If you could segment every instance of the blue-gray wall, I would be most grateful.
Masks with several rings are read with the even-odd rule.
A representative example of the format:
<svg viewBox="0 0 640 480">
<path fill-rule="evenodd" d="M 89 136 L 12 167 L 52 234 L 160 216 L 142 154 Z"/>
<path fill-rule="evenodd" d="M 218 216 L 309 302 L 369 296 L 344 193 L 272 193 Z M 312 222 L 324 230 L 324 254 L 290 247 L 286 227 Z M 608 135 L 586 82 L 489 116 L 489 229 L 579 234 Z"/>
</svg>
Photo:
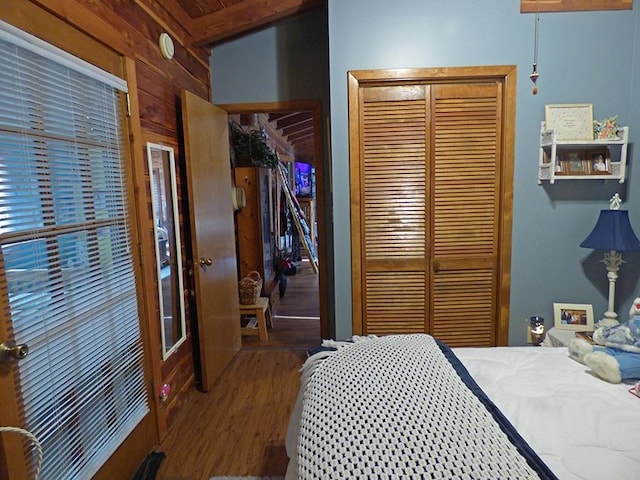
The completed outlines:
<svg viewBox="0 0 640 480">
<path fill-rule="evenodd" d="M 334 260 L 336 337 L 343 338 L 351 335 L 351 282 L 350 259 L 347 80 L 348 70 L 510 64 L 518 66 L 511 291 L 510 345 L 525 343 L 525 318 L 535 314 L 553 322 L 553 302 L 593 304 L 597 321 L 607 307 L 608 284 L 600 253 L 578 247 L 595 224 L 600 209 L 607 208 L 610 197 L 619 191 L 636 231 L 640 232 L 640 164 L 640 150 L 630 146 L 628 180 L 623 185 L 613 181 L 558 181 L 553 185 L 537 185 L 540 121 L 544 119 L 544 104 L 593 103 L 595 120 L 617 115 L 621 124 L 630 126 L 630 141 L 636 143 L 640 137 L 640 10 L 609 12 L 541 13 L 538 96 L 532 96 L 530 79 L 534 46 L 534 15 L 519 13 L 519 2 L 500 0 L 453 0 L 446 2 L 426 2 L 422 0 L 329 0 L 328 13 L 330 90 L 331 96 Z M 244 55 L 248 43 L 258 44 L 267 31 L 213 49 L 213 100 L 222 103 L 272 100 L 285 94 L 278 85 L 260 85 L 263 80 Z M 616 308 L 621 319 L 626 319 L 632 299 L 640 293 L 640 253 L 626 254 L 617 285 Z M 262 54 L 277 66 L 283 60 L 271 51 Z M 264 73 L 269 83 L 274 73 L 272 68 Z"/>
<path fill-rule="evenodd" d="M 328 114 L 328 59 L 327 14 L 324 9 L 316 9 L 308 13 L 274 26 L 217 46 L 212 49 L 211 60 L 213 102 L 217 104 L 234 103 L 253 103 L 298 100 L 320 100 L 327 103 L 325 114 Z"/>
</svg>

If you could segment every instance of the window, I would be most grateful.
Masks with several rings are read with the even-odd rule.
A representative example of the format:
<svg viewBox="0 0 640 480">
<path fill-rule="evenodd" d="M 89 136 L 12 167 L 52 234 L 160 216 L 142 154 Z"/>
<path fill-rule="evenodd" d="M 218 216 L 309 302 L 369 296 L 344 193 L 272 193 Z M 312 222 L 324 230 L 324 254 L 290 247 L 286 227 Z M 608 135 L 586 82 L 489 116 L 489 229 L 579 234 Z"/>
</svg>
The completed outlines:
<svg viewBox="0 0 640 480">
<path fill-rule="evenodd" d="M 91 478 L 148 411 L 143 369 L 143 353 L 139 327 L 137 297 L 132 261 L 122 120 L 124 81 L 72 57 L 0 21 L 0 160 L 0 294 L 17 343 L 29 344 L 30 356 L 15 365 L 20 381 L 18 400 L 26 428 L 40 440 L 44 451 L 41 478 Z"/>
</svg>

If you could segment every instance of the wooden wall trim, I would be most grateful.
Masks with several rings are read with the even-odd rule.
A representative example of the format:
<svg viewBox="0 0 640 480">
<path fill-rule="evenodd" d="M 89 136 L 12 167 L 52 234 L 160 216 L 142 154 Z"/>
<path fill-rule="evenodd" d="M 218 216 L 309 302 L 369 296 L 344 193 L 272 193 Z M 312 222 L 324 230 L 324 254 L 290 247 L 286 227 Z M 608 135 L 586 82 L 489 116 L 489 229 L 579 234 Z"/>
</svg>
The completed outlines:
<svg viewBox="0 0 640 480">
<path fill-rule="evenodd" d="M 633 7 L 633 0 L 521 0 L 521 13 L 552 12 L 590 11 L 617 10 L 631 10 Z"/>
<path fill-rule="evenodd" d="M 51 12 L 67 23 L 74 25 L 86 34 L 100 42 L 109 39 L 109 46 L 119 53 L 128 56 L 135 56 L 135 44 L 124 25 L 119 22 L 115 23 L 113 14 L 101 3 L 96 4 L 100 11 L 96 11 L 95 7 L 91 9 L 76 1 L 72 2 L 65 0 L 32 0 L 32 2 Z"/>
<path fill-rule="evenodd" d="M 351 211 L 350 220 L 351 234 L 352 308 L 352 334 L 357 335 L 363 335 L 363 308 L 362 267 L 363 263 L 362 256 L 362 246 L 361 241 L 363 228 L 360 219 L 364 216 L 358 195 L 350 195 L 350 207 Z M 360 162 L 350 160 L 361 157 L 361 126 L 359 122 L 349 121 L 349 162 L 350 184 L 351 188 L 360 188 L 363 182 L 361 177 Z M 348 72 L 348 110 L 350 118 L 356 118 L 359 113 L 361 101 L 360 96 L 360 82 L 364 80 L 355 72 Z M 378 76 L 372 70 L 369 76 Z"/>
<path fill-rule="evenodd" d="M 111 72 L 123 78 L 124 74 L 122 69 L 121 56 L 102 42 L 86 35 L 58 17 L 46 12 L 32 1 L 26 0 L 2 0 L 3 4 L 0 10 L 0 18 L 8 23 L 45 41 L 77 57 L 89 62 L 106 71 Z"/>
<path fill-rule="evenodd" d="M 125 66 L 127 74 L 127 82 L 130 88 L 129 101 L 131 114 L 129 122 L 132 161 L 130 166 L 134 190 L 133 199 L 136 226 L 134 244 L 140 245 L 142 249 L 133 249 L 136 256 L 135 266 L 137 275 L 141 280 L 143 286 L 155 286 L 155 268 L 148 268 L 144 264 L 151 264 L 155 266 L 154 257 L 147 255 L 140 255 L 140 252 L 152 252 L 155 247 L 155 237 L 152 223 L 142 212 L 147 212 L 150 194 L 146 192 L 150 185 L 144 153 L 145 145 L 142 141 L 142 134 L 139 116 L 138 84 L 134 59 L 125 58 Z M 160 406 L 158 397 L 154 394 L 156 390 L 155 385 L 161 378 L 160 366 L 162 361 L 160 353 L 160 324 L 152 319 L 157 318 L 158 300 L 151 288 L 140 288 L 138 293 L 141 315 L 141 328 L 142 338 L 147 354 L 145 358 L 145 366 L 148 370 L 150 403 L 150 407 L 154 417 L 157 431 L 156 436 L 161 440 L 168 429 L 163 415 L 158 415 L 158 410 Z"/>
<path fill-rule="evenodd" d="M 142 280 L 137 282 L 138 308 L 140 319 L 141 338 L 144 345 L 144 358 L 145 382 L 148 388 L 150 411 L 141 422 L 123 442 L 109 459 L 94 476 L 94 480 L 121 478 L 135 471 L 141 461 L 159 439 L 159 429 L 166 426 L 161 424 L 163 417 L 158 415 L 158 400 L 154 393 L 153 383 L 158 373 L 157 348 L 153 341 L 153 323 L 146 321 L 149 317 L 149 298 L 145 287 L 148 283 L 144 277 L 145 271 L 151 270 L 143 266 L 140 249 L 132 248 L 136 278 Z M 129 148 L 126 153 L 128 162 L 127 171 L 132 178 L 128 185 L 128 195 L 134 205 L 139 194 L 139 175 L 145 173 L 139 169 L 144 164 L 142 160 L 140 124 L 137 114 L 137 82 L 134 62 L 129 58 L 123 58 L 123 68 L 130 91 L 129 98 L 131 114 L 128 118 L 127 126 L 130 142 Z M 131 211 L 132 233 L 132 242 L 136 245 L 143 244 L 143 238 L 140 220 L 144 220 L 143 211 L 136 208 Z"/>
</svg>

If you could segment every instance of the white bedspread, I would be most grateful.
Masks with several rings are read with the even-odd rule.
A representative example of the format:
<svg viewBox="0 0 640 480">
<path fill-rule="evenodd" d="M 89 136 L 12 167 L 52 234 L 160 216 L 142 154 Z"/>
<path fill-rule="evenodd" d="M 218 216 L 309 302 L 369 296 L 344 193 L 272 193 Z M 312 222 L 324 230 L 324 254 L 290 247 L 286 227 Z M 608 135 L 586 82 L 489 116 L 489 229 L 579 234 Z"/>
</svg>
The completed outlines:
<svg viewBox="0 0 640 480">
<path fill-rule="evenodd" d="M 431 336 L 416 334 L 365 338 L 342 346 L 319 365 L 304 390 L 297 448 L 298 472 L 301 479 L 421 478 L 444 479 L 539 479 L 538 475 L 510 441 L 483 404 L 469 389 Z"/>
<path fill-rule="evenodd" d="M 640 399 L 628 392 L 629 384 L 612 385 L 591 375 L 586 367 L 569 358 L 565 347 L 497 347 L 493 348 L 458 348 L 453 350 L 479 385 L 556 475 L 560 480 L 640 480 Z M 290 480 L 297 479 L 297 449 L 302 393 L 315 365 L 311 362 L 306 364 L 302 376 L 301 394 L 292 416 L 286 441 L 287 451 L 291 460 L 286 478 Z M 315 363 L 322 362 L 322 354 L 314 357 Z"/>
<path fill-rule="evenodd" d="M 556 475 L 562 480 L 640 480 L 640 399 L 627 392 L 629 385 L 621 384 L 613 385 L 591 375 L 586 367 L 568 358 L 566 348 L 530 347 L 498 347 L 494 348 L 461 348 L 453 350 L 479 385 Z"/>
</svg>

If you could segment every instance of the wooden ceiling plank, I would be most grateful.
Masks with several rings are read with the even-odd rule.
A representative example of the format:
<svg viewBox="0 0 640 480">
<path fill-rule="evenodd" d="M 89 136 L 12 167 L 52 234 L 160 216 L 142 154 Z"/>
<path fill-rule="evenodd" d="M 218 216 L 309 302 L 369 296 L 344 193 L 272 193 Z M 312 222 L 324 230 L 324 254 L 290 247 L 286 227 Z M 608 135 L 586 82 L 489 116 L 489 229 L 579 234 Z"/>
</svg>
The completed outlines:
<svg viewBox="0 0 640 480">
<path fill-rule="evenodd" d="M 293 115 L 288 116 L 277 120 L 276 124 L 278 129 L 283 129 L 314 120 L 311 112 L 300 112 Z"/>
<path fill-rule="evenodd" d="M 214 1 L 208 1 L 202 2 L 198 0 L 179 0 L 172 2 L 164 2 L 167 3 L 172 3 L 184 10 L 186 14 L 192 18 L 197 18 L 199 17 L 221 9 L 226 7 L 220 3 L 222 2 Z"/>
<path fill-rule="evenodd" d="M 313 136 L 313 130 L 309 131 L 304 131 L 289 135 L 288 135 L 287 139 L 288 137 L 289 142 L 295 142 L 305 138 L 308 138 Z"/>
<path fill-rule="evenodd" d="M 162 4 L 157 2 L 150 2 L 147 0 L 135 0 L 135 3 L 145 10 L 175 38 L 179 38 L 183 41 L 191 37 L 191 33 L 190 29 L 191 19 L 184 9 L 174 2 L 163 2 Z"/>
<path fill-rule="evenodd" d="M 301 123 L 287 127 L 282 129 L 282 134 L 286 136 L 294 134 L 303 131 L 308 131 L 313 132 L 314 126 L 312 117 L 311 119 Z"/>
<path fill-rule="evenodd" d="M 269 118 L 270 119 L 268 120 L 273 122 L 279 120 L 279 119 L 287 117 L 291 115 L 291 113 L 287 112 L 288 113 L 280 112 L 273 112 L 268 114 Z"/>
<path fill-rule="evenodd" d="M 327 0 L 244 0 L 244 1 L 193 20 L 191 30 L 194 34 L 192 41 L 193 45 L 198 46 L 210 45 L 232 37 L 236 35 L 257 29 L 268 25 L 274 22 L 323 4 Z"/>
</svg>

